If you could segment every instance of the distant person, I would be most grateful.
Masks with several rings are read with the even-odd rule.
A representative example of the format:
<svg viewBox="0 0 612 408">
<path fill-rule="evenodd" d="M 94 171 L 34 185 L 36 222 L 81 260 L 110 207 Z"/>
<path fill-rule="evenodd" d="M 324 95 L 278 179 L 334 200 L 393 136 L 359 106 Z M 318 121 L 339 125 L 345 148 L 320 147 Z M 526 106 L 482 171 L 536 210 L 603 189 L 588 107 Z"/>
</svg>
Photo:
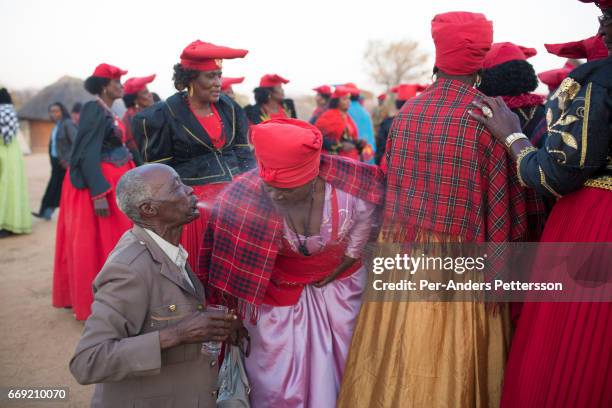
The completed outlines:
<svg viewBox="0 0 612 408">
<path fill-rule="evenodd" d="M 336 87 L 330 98 L 328 109 L 320 115 L 314 125 L 321 131 L 323 138 L 323 149 L 329 154 L 345 157 L 360 161 L 360 154 L 363 147 L 363 141 L 359 139 L 358 129 L 354 121 L 348 113 L 350 102 L 350 94 L 351 90 L 347 87 L 341 85 Z"/>
<path fill-rule="evenodd" d="M 198 217 L 197 200 L 192 188 L 183 184 L 175 170 L 163 164 L 148 164 L 128 171 L 117 184 L 117 202 L 122 211 L 135 225 L 121 237 L 94 282 L 95 295 L 92 310 L 70 363 L 70 370 L 79 384 L 96 384 L 90 407 L 195 407 L 215 408 L 218 372 L 217 358 L 202 351 L 202 343 L 209 341 L 221 342 L 227 339 L 236 316 L 227 313 L 203 311 L 206 305 L 204 288 L 185 262 L 189 255 L 179 243 L 182 227 Z"/>
<path fill-rule="evenodd" d="M 143 162 L 139 150 L 139 144 L 134 138 L 132 130 L 133 120 L 134 116 L 139 112 L 154 104 L 153 94 L 148 89 L 147 85 L 155 79 L 156 75 L 154 74 L 149 76 L 129 78 L 124 84 L 124 92 L 123 101 L 127 109 L 122 118 L 126 131 L 124 136 L 125 142 L 133 157 L 136 165 L 141 165 Z"/>
<path fill-rule="evenodd" d="M 361 98 L 361 91 L 354 83 L 349 83 L 344 86 L 348 86 L 351 90 L 351 96 L 350 94 L 351 102 L 348 111 L 349 114 L 357 126 L 359 137 L 363 140 L 375 151 L 375 140 L 373 124 L 371 117 L 368 111 L 362 106 L 360 98 Z"/>
<path fill-rule="evenodd" d="M 391 92 L 395 93 L 395 108 L 392 113 L 384 119 L 381 123 L 377 134 L 376 141 L 375 162 L 377 165 L 381 165 L 386 152 L 386 146 L 391 126 L 395 116 L 407 100 L 408 100 L 414 97 L 419 93 L 426 89 L 426 86 L 418 84 L 401 84 L 390 89 Z"/>
<path fill-rule="evenodd" d="M 312 89 L 316 92 L 315 99 L 316 107 L 309 120 L 309 123 L 314 124 L 318 118 L 328 107 L 332 92 L 330 85 L 323 85 Z"/>
<path fill-rule="evenodd" d="M 255 104 L 246 106 L 245 111 L 248 119 L 251 124 L 257 124 L 270 119 L 291 118 L 297 118 L 297 115 L 293 99 L 285 99 L 285 95 L 283 85 L 290 81 L 276 74 L 267 74 L 262 77 L 260 81 L 259 87 L 254 89 Z"/>
<path fill-rule="evenodd" d="M 162 102 L 135 115 L 133 129 L 137 140 L 146 141 L 140 145 L 144 162 L 160 162 L 174 168 L 184 183 L 192 187 L 199 201 L 200 217 L 183 228 L 181 243 L 191 255 L 188 261 L 192 269 L 197 266 L 198 249 L 216 197 L 231 181 L 254 166 L 254 159 L 247 138 L 248 123 L 243 110 L 237 103 L 220 91 L 223 59 L 243 58 L 249 51 L 220 46 L 196 40 L 186 46 L 180 56 L 180 62 L 174 65 L 173 82 L 177 92 Z"/>
<path fill-rule="evenodd" d="M 30 210 L 28 188 L 22 151 L 17 140 L 17 134 L 19 127 L 18 117 L 14 109 L 11 96 L 6 88 L 1 88 L 0 93 L 0 131 L 2 139 L 0 143 L 0 238 L 16 234 L 25 234 L 31 232 L 32 220 Z"/>
<path fill-rule="evenodd" d="M 74 124 L 77 126 L 79 125 L 80 115 L 80 114 L 82 107 L 82 103 L 80 102 L 76 102 L 73 106 L 71 110 L 71 118 Z"/>
<path fill-rule="evenodd" d="M 221 92 L 223 93 L 235 101 L 237 99 L 236 98 L 232 85 L 239 84 L 243 82 L 245 78 L 243 77 L 234 78 L 230 77 L 222 77 L 221 82 Z"/>
<path fill-rule="evenodd" d="M 100 64 L 85 81 L 85 89 L 97 98 L 83 105 L 77 135 L 73 145 L 70 159 L 69 176 L 65 178 L 62 189 L 61 206 L 57 227 L 53 291 L 53 306 L 58 307 L 72 307 L 76 320 L 84 320 L 89 316 L 93 299 L 92 283 L 107 257 L 123 233 L 131 227 L 131 221 L 118 209 L 115 198 L 115 186 L 121 176 L 134 166 L 130 152 L 124 145 L 123 124 L 111 110 L 113 101 L 123 96 L 123 88 L 119 79 L 127 72 L 108 64 Z"/>
<path fill-rule="evenodd" d="M 49 106 L 49 115 L 51 119 L 55 124 L 52 130 L 49 146 L 49 154 L 51 166 L 51 176 L 46 188 L 41 204 L 40 209 L 38 213 L 33 213 L 36 217 L 50 220 L 55 209 L 59 207 L 63 182 L 66 170 L 68 168 L 70 159 L 70 152 L 78 130 L 72 121 L 71 117 L 66 108 L 61 102 L 55 102 Z"/>
</svg>

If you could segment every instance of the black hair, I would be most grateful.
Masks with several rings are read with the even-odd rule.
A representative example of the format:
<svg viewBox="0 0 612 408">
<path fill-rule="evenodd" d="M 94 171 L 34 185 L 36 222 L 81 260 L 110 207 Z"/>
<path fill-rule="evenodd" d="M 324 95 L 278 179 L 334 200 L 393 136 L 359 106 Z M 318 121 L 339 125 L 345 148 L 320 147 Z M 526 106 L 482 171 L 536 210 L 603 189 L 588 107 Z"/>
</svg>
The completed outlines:
<svg viewBox="0 0 612 408">
<path fill-rule="evenodd" d="M 10 94 L 6 88 L 2 88 L 1 90 L 0 88 L 0 104 L 12 104 L 12 98 Z"/>
<path fill-rule="evenodd" d="M 111 80 L 107 78 L 98 77 L 94 76 L 90 76 L 85 80 L 84 84 L 84 88 L 90 93 L 96 95 L 101 95 L 103 88 L 109 84 Z"/>
<path fill-rule="evenodd" d="M 68 119 L 70 118 L 70 114 L 64 104 L 58 101 L 51 103 L 48 108 L 49 111 L 52 108 L 50 107 L 56 106 L 60 109 L 62 116 L 63 119 Z"/>
<path fill-rule="evenodd" d="M 396 100 L 395 103 L 395 105 L 398 110 L 402 108 L 406 101 L 407 100 Z"/>
<path fill-rule="evenodd" d="M 355 95 L 353 94 L 350 95 L 350 100 L 353 101 L 359 101 L 360 97 L 360 95 L 358 94 Z"/>
<path fill-rule="evenodd" d="M 273 87 L 258 87 L 253 90 L 256 105 L 261 105 L 269 101 L 271 95 L 273 91 Z"/>
<path fill-rule="evenodd" d="M 137 94 L 125 94 L 122 98 L 127 109 L 135 106 L 136 102 Z"/>
<path fill-rule="evenodd" d="M 339 98 L 330 98 L 329 101 L 329 108 L 332 109 L 337 109 L 339 105 Z"/>
<path fill-rule="evenodd" d="M 188 87 L 191 82 L 196 79 L 199 75 L 200 71 L 189 69 L 184 68 L 180 63 L 176 63 L 173 68 L 174 71 L 173 76 L 174 87 L 179 91 L 181 91 Z"/>
<path fill-rule="evenodd" d="M 73 106 L 71 110 L 71 113 L 80 113 L 82 107 L 82 103 L 80 102 L 76 102 Z"/>
<path fill-rule="evenodd" d="M 160 96 L 157 93 L 153 92 L 151 92 L 154 103 L 160 102 L 161 100 Z"/>
<path fill-rule="evenodd" d="M 534 91 L 538 85 L 538 80 L 533 66 L 528 62 L 524 60 L 512 60 L 482 71 L 481 79 L 481 83 L 477 88 L 487 96 L 516 96 Z"/>
</svg>

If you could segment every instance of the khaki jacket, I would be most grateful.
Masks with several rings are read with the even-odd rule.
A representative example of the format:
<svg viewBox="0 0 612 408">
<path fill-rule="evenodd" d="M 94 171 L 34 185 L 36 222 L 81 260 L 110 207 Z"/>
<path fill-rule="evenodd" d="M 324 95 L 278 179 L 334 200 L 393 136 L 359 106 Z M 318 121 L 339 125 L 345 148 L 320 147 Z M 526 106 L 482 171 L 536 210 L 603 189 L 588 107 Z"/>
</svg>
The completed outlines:
<svg viewBox="0 0 612 408">
<path fill-rule="evenodd" d="M 135 226 L 124 234 L 111 254 L 94 282 L 94 301 L 91 315 L 88 319 L 74 355 L 70 362 L 70 370 L 80 384 L 97 383 L 91 407 L 164 407 L 215 407 L 218 369 L 216 359 L 201 352 L 201 343 L 182 345 L 161 351 L 158 330 L 174 324 L 181 318 L 193 312 L 204 308 L 204 290 L 199 280 L 189 271 L 195 290 L 185 280 L 180 270 L 141 227 Z"/>
</svg>

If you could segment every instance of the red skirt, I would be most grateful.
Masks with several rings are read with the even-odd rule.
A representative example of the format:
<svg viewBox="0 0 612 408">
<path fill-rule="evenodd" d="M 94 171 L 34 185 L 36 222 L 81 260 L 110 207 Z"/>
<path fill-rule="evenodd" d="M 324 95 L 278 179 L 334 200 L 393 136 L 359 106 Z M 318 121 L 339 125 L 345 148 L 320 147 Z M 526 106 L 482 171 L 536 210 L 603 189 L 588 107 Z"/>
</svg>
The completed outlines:
<svg viewBox="0 0 612 408">
<path fill-rule="evenodd" d="M 188 263 L 192 270 L 196 271 L 199 250 L 202 242 L 203 234 L 211 214 L 212 206 L 218 195 L 229 183 L 215 183 L 211 184 L 196 186 L 192 186 L 194 193 L 198 198 L 198 205 L 200 217 L 183 227 L 183 230 L 180 243 L 184 247 L 188 254 Z"/>
<path fill-rule="evenodd" d="M 132 161 L 120 167 L 105 162 L 101 163 L 102 173 L 112 187 L 111 192 L 107 195 L 110 216 L 100 217 L 95 214 L 92 200 L 88 189 L 78 189 L 73 186 L 68 173 L 64 180 L 60 205 L 60 212 L 57 226 L 52 298 L 53 307 L 72 307 L 76 320 L 86 320 L 90 314 L 93 297 L 92 283 L 109 255 L 124 232 L 132 227 L 132 223 L 118 208 L 115 197 L 115 186 L 122 175 L 135 166 Z"/>
<path fill-rule="evenodd" d="M 597 407 L 612 406 L 612 303 L 588 303 L 524 303 L 513 340 L 505 376 L 501 407 Z M 546 225 L 542 238 L 542 242 L 612 242 L 612 191 L 586 187 L 561 199 L 554 207 Z"/>
</svg>

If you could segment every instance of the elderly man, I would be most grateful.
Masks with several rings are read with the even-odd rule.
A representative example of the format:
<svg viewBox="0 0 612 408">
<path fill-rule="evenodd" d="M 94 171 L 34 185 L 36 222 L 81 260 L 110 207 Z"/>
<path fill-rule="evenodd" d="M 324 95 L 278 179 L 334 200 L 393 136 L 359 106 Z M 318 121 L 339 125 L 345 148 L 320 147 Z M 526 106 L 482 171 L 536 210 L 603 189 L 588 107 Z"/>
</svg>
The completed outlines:
<svg viewBox="0 0 612 408">
<path fill-rule="evenodd" d="M 215 407 L 218 368 L 216 357 L 202 352 L 202 343 L 209 341 L 225 341 L 237 316 L 220 312 L 205 312 L 204 288 L 186 264 L 187 253 L 179 244 L 182 227 L 199 216 L 192 188 L 183 184 L 173 168 L 160 164 L 150 164 L 130 170 L 122 177 L 117 186 L 117 200 L 120 208 L 136 225 L 124 234 L 109 257 L 94 283 L 95 296 L 91 314 L 70 364 L 70 370 L 80 384 L 97 383 L 91 407 Z"/>
</svg>

